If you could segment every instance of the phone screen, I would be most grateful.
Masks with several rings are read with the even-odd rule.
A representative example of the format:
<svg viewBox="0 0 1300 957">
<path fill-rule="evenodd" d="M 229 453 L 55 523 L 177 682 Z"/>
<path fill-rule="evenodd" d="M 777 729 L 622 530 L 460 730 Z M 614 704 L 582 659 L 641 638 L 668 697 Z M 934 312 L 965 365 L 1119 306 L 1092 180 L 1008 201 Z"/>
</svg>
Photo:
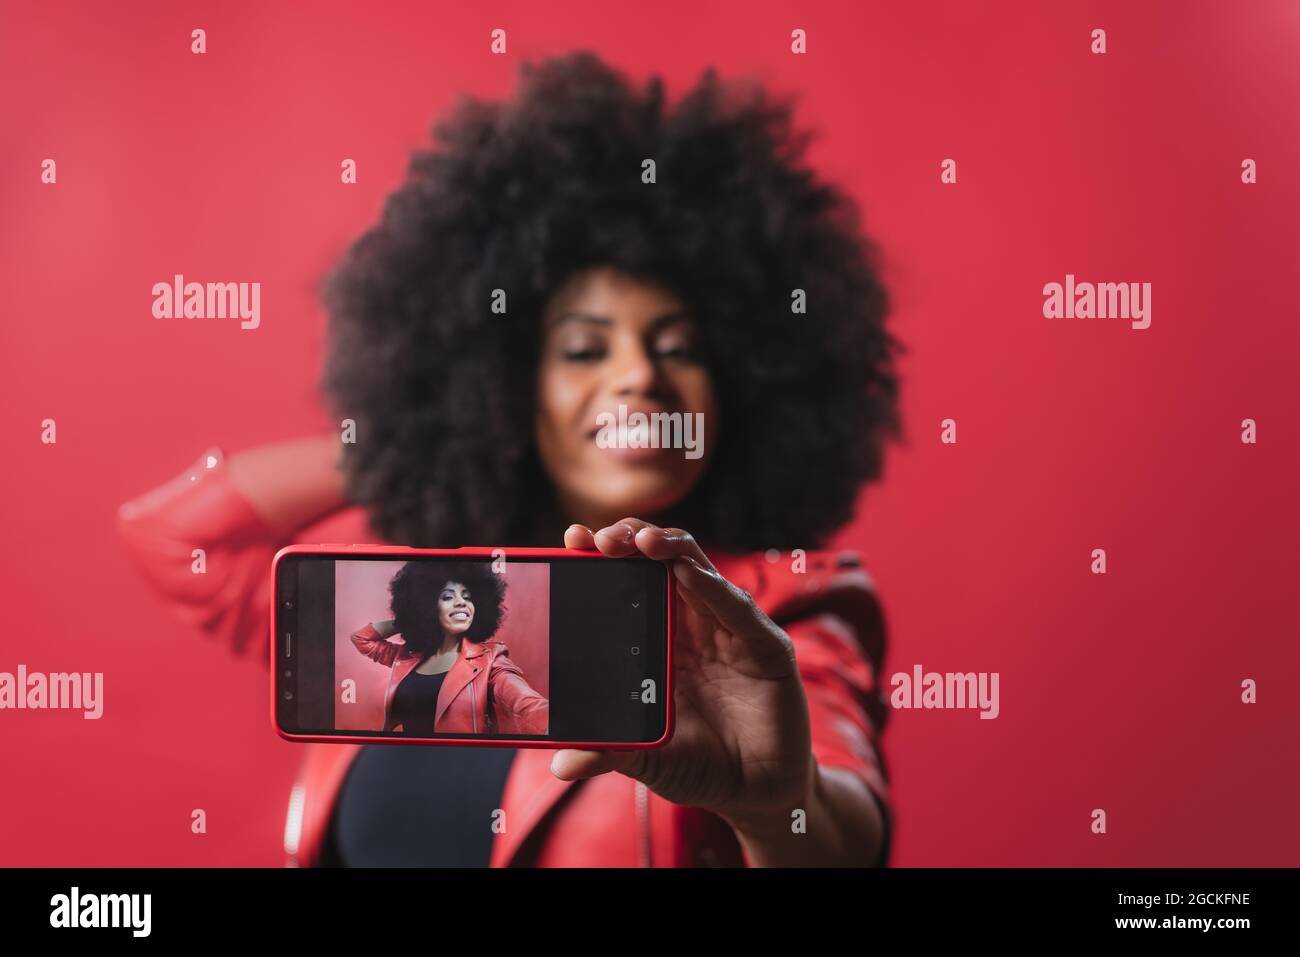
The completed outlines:
<svg viewBox="0 0 1300 957">
<path fill-rule="evenodd" d="M 668 585 L 665 565 L 650 560 L 591 557 L 515 557 L 500 549 L 491 556 L 327 554 L 287 554 L 276 565 L 275 626 L 276 630 L 275 715 L 281 733 L 313 737 L 472 742 L 481 741 L 592 743 L 653 743 L 663 740 L 667 729 Z"/>
</svg>

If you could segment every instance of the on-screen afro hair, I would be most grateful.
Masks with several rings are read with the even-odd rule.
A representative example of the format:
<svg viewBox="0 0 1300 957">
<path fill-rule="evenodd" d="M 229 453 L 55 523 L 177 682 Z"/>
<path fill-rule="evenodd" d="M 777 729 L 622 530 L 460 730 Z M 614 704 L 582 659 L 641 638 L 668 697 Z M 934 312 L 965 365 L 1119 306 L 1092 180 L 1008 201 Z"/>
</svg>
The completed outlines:
<svg viewBox="0 0 1300 957">
<path fill-rule="evenodd" d="M 438 652 L 444 639 L 438 608 L 440 594 L 448 581 L 464 585 L 474 608 L 473 620 L 462 638 L 468 642 L 481 643 L 495 634 L 503 617 L 505 582 L 486 562 L 465 562 L 409 561 L 390 579 L 389 588 L 395 630 L 402 636 L 406 648 L 423 655 Z"/>
</svg>

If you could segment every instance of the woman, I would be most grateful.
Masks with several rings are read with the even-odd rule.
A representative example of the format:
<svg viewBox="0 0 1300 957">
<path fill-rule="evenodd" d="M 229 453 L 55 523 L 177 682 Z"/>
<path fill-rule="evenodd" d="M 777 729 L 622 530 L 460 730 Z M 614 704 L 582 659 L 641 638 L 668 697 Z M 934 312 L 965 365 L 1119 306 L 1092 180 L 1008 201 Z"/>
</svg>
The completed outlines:
<svg viewBox="0 0 1300 957">
<path fill-rule="evenodd" d="M 464 563 L 454 565 L 407 562 L 389 584 L 394 619 L 367 624 L 350 635 L 359 653 L 391 669 L 385 696 L 384 731 L 400 730 L 405 734 L 455 733 L 546 734 L 548 727 L 548 701 L 528 684 L 503 642 L 493 639 L 502 617 L 505 582 L 486 565 Z M 402 637 L 401 644 L 388 640 L 396 633 Z"/>
<path fill-rule="evenodd" d="M 418 154 L 379 222 L 353 246 L 325 290 L 330 319 L 324 390 L 350 441 L 332 435 L 224 454 L 214 447 L 192 470 L 128 506 L 118 524 L 133 553 L 176 610 L 235 648 L 265 651 L 270 556 L 286 541 L 387 541 L 418 546 L 557 545 L 669 562 L 677 583 L 673 740 L 658 750 L 618 752 L 309 745 L 290 802 L 285 844 L 289 864 L 592 865 L 860 865 L 885 862 L 889 845 L 888 791 L 877 741 L 887 713 L 877 679 L 885 638 L 879 604 L 855 557 L 817 550 L 851 516 L 859 486 L 880 476 L 886 440 L 899 432 L 894 339 L 885 327 L 886 297 L 849 199 L 801 165 L 804 138 L 790 131 L 791 108 L 750 87 L 733 93 L 710 72 L 670 111 L 656 79 L 641 93 L 589 53 L 526 66 L 518 99 L 504 104 L 467 100 L 435 130 L 442 149 Z M 598 416 L 620 408 L 699 415 L 705 426 L 702 454 L 597 445 Z M 207 576 L 189 575 L 191 548 L 208 548 Z"/>
</svg>

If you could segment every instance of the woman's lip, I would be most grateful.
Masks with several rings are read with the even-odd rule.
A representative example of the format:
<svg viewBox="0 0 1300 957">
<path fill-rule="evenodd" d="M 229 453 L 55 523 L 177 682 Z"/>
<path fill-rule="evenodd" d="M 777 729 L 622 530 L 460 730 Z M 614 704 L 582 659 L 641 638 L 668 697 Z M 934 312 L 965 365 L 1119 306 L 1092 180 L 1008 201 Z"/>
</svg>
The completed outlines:
<svg viewBox="0 0 1300 957">
<path fill-rule="evenodd" d="M 635 462 L 651 461 L 672 453 L 677 450 L 664 447 L 649 447 L 613 446 L 603 448 L 596 446 L 598 454 L 611 456 L 622 461 Z"/>
<path fill-rule="evenodd" d="M 601 453 L 608 453 L 621 460 L 632 462 L 653 460 L 674 449 L 662 444 L 665 436 L 653 426 L 651 416 L 657 414 L 669 414 L 662 410 L 639 410 L 633 410 L 647 418 L 645 424 L 638 428 L 628 428 L 626 419 L 612 428 L 612 434 L 608 426 L 598 427 L 588 433 L 588 441 L 592 442 Z M 602 444 L 600 440 L 603 432 L 606 438 L 606 444 Z"/>
</svg>

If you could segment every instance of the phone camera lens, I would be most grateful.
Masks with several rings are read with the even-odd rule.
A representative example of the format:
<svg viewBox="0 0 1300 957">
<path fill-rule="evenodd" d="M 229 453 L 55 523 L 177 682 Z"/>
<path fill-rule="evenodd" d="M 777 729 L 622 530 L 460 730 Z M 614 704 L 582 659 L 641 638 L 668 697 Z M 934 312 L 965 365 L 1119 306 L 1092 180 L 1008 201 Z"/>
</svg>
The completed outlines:
<svg viewBox="0 0 1300 957">
<path fill-rule="evenodd" d="M 284 700 L 293 700 L 293 693 L 290 691 L 286 691 L 284 694 Z"/>
<path fill-rule="evenodd" d="M 293 602 L 289 601 L 284 602 L 284 607 L 287 609 L 291 609 L 294 607 Z"/>
</svg>

